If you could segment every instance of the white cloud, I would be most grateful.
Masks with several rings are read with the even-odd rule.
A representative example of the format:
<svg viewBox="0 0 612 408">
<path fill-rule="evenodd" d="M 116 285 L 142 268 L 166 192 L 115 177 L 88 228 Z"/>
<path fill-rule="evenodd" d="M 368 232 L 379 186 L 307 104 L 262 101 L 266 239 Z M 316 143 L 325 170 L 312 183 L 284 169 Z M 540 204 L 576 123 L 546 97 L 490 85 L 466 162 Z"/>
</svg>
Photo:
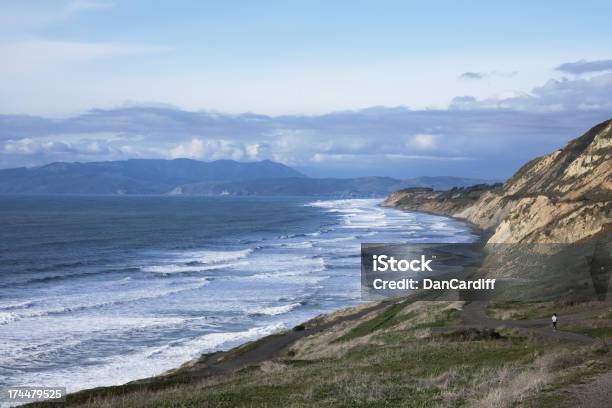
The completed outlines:
<svg viewBox="0 0 612 408">
<path fill-rule="evenodd" d="M 207 160 L 213 160 L 228 159 L 240 161 L 243 160 L 257 160 L 261 158 L 259 154 L 261 145 L 257 144 L 245 144 L 229 140 L 221 139 L 208 139 L 194 138 L 187 142 L 182 143 L 171 149 L 167 155 L 171 158 L 189 158 Z"/>
<path fill-rule="evenodd" d="M 543 85 L 535 88 L 529 93 L 517 91 L 506 91 L 488 98 L 480 99 L 470 96 L 465 96 L 454 98 L 449 109 L 460 110 L 499 109 L 534 112 L 573 112 L 586 109 L 590 110 L 597 109 L 601 110 L 612 109 L 612 72 L 588 78 L 571 80 L 566 78 L 549 80 Z"/>
<path fill-rule="evenodd" d="M 177 145 L 177 146 L 169 151 L 169 156 L 173 158 L 201 158 L 205 156 L 205 152 L 204 141 L 200 139 L 194 138 L 190 142 Z"/>
<path fill-rule="evenodd" d="M 48 140 L 35 140 L 31 138 L 15 139 L 11 139 L 5 142 L 2 151 L 7 154 L 22 155 L 54 154 L 61 153 L 90 154 L 95 157 L 101 154 L 111 153 L 111 149 L 105 141 L 88 141 L 86 140 L 76 143 Z"/>
<path fill-rule="evenodd" d="M 428 110 L 382 107 L 309 116 L 301 115 L 266 116 L 249 113 L 237 115 L 185 110 L 160 106 L 127 106 L 111 109 L 97 109 L 78 115 L 60 119 L 15 115 L 0 115 L 0 142 L 6 139 L 5 145 L 0 144 L 1 167 L 42 164 L 54 161 L 118 160 L 128 158 L 167 158 L 188 157 L 204 160 L 231 159 L 244 161 L 270 159 L 294 166 L 312 175 L 333 175 L 444 174 L 475 175 L 485 166 L 495 172 L 491 177 L 506 176 L 527 160 L 558 148 L 595 124 L 609 118 L 612 110 L 612 73 L 588 78 L 551 80 L 528 93 L 506 92 L 487 99 L 470 96 L 455 99 L 452 109 Z"/>
<path fill-rule="evenodd" d="M 378 153 L 370 154 L 334 154 L 316 153 L 311 157 L 311 161 L 315 163 L 334 162 L 350 164 L 360 160 L 397 160 L 401 161 L 406 160 L 441 161 L 446 161 L 469 160 L 469 157 L 457 156 L 446 156 L 424 155 L 396 154 L 382 154 Z"/>
<path fill-rule="evenodd" d="M 429 150 L 437 148 L 436 140 L 436 136 L 431 134 L 417 134 L 407 143 L 407 147 L 412 147 L 421 150 Z"/>
<path fill-rule="evenodd" d="M 475 72 L 470 71 L 462 73 L 459 77 L 459 79 L 464 80 L 481 80 L 487 78 L 497 77 L 504 78 L 511 78 L 517 75 L 518 73 L 517 71 L 507 72 L 502 71 L 480 72 Z"/>
</svg>

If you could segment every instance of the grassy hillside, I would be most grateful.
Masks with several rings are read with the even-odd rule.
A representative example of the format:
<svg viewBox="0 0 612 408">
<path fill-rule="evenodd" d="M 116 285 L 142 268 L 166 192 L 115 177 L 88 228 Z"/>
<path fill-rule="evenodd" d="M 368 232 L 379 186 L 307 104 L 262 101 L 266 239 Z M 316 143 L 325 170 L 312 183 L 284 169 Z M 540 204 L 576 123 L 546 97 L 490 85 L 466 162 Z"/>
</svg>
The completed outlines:
<svg viewBox="0 0 612 408">
<path fill-rule="evenodd" d="M 405 299 L 374 305 L 364 305 L 312 320 L 291 330 L 250 343 L 227 352 L 207 355 L 166 375 L 125 385 L 82 392 L 68 397 L 68 406 L 107 407 L 118 406 L 129 407 L 170 406 L 193 407 L 291 407 L 318 406 L 363 407 L 514 406 L 556 406 L 576 403 L 579 394 L 571 395 L 576 379 L 587 381 L 612 368 L 612 357 L 606 345 L 596 338 L 564 331 L 553 332 L 546 324 L 543 328 L 514 327 L 509 320 L 495 320 L 479 328 L 467 323 L 468 313 L 463 302 L 428 302 Z M 549 310 L 560 310 L 564 315 L 581 314 L 583 323 L 612 328 L 612 303 L 592 302 L 588 304 L 515 304 L 510 306 L 528 317 L 548 316 Z M 248 357 L 266 354 L 270 344 L 284 344 L 262 361 L 253 361 Z M 510 304 L 490 305 L 487 314 L 506 313 Z M 577 330 L 573 322 L 569 330 Z"/>
</svg>

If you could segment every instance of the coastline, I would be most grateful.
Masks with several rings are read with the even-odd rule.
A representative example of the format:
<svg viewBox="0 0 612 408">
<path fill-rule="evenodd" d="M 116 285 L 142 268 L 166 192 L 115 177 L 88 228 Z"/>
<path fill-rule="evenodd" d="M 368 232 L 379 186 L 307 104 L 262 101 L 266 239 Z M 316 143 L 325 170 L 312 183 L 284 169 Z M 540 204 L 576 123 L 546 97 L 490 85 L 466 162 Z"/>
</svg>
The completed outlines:
<svg viewBox="0 0 612 408">
<path fill-rule="evenodd" d="M 357 320 L 381 310 L 396 302 L 397 299 L 380 301 L 360 303 L 356 306 L 341 308 L 331 313 L 323 314 L 289 329 L 254 340 L 229 349 L 204 354 L 200 357 L 186 362 L 178 367 L 154 376 L 133 381 L 120 385 L 104 386 L 81 390 L 67 395 L 71 403 L 79 403 L 88 401 L 93 397 L 115 396 L 134 392 L 147 391 L 157 391 L 161 389 L 187 383 L 191 381 L 226 375 L 272 359 L 303 338 L 321 333 L 336 325 Z M 23 405 L 37 407 L 47 406 L 52 407 L 55 403 L 41 402 Z"/>
<path fill-rule="evenodd" d="M 470 230 L 479 239 L 475 242 L 485 243 L 493 234 L 492 231 L 485 229 L 465 218 L 458 217 L 447 213 L 419 210 L 405 209 L 400 207 L 388 205 L 384 205 L 384 201 L 378 204 L 380 207 L 408 213 L 418 213 L 430 215 L 444 217 L 465 224 Z"/>
<path fill-rule="evenodd" d="M 373 315 L 399 302 L 405 302 L 419 294 L 413 294 L 405 297 L 373 301 L 363 301 L 353 306 L 344 306 L 332 311 L 318 315 L 289 329 L 267 335 L 257 339 L 240 344 L 231 348 L 203 354 L 199 357 L 185 362 L 179 366 L 150 377 L 141 378 L 118 385 L 103 386 L 85 389 L 74 392 L 68 394 L 72 402 L 84 402 L 95 396 L 118 395 L 146 390 L 154 390 L 186 383 L 194 380 L 218 376 L 245 369 L 251 366 L 270 360 L 284 352 L 292 345 L 306 337 L 322 333 L 344 323 L 357 322 L 361 321 L 364 317 Z M 416 211 L 380 205 L 376 206 L 403 212 L 427 214 L 447 218 L 459 222 L 467 227 L 470 233 L 478 238 L 473 242 L 482 244 L 486 242 L 483 230 L 476 225 L 464 219 L 448 215 L 423 211 Z M 29 406 L 46 406 L 45 401 L 26 405 Z"/>
<path fill-rule="evenodd" d="M 600 325 L 601 314 L 612 312 L 606 304 L 552 302 L 536 304 L 510 304 L 520 312 L 509 313 L 507 304 L 491 305 L 481 301 L 470 302 L 421 298 L 417 293 L 404 297 L 362 303 L 317 316 L 293 327 L 226 350 L 209 353 L 158 375 L 133 381 L 120 385 L 85 389 L 68 395 L 66 406 L 104 407 L 117 405 L 140 407 L 179 404 L 204 407 L 263 406 L 285 406 L 298 400 L 307 406 L 343 405 L 347 401 L 369 402 L 376 401 L 388 406 L 403 406 L 402 393 L 411 392 L 418 403 L 436 406 L 510 406 L 519 401 L 531 406 L 571 406 L 591 384 L 605 383 L 612 361 L 606 340 L 583 329 L 571 329 L 575 325 Z M 559 330 L 549 330 L 549 310 L 562 311 L 564 326 Z M 606 394 L 597 390 L 589 395 L 596 401 L 606 401 Z M 412 387 L 415 381 L 434 391 L 423 392 Z M 577 388 L 572 380 L 579 374 L 586 384 Z M 54 407 L 55 403 L 39 402 L 27 406 Z M 353 365 L 355 357 L 366 364 Z M 462 384 L 467 381 L 474 385 L 466 389 Z M 565 388 L 571 390 L 569 396 L 560 392 Z M 451 382 L 443 378 L 459 378 Z M 468 221 L 456 219 L 468 226 Z M 412 353 L 419 350 L 418 358 Z"/>
</svg>

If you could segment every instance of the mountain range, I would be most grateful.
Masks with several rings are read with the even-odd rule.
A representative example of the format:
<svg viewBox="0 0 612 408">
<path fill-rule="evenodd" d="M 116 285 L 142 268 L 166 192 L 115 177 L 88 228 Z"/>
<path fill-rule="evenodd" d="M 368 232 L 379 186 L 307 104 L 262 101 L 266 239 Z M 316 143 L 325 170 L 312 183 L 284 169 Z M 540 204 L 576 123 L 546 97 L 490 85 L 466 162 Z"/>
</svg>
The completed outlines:
<svg viewBox="0 0 612 408">
<path fill-rule="evenodd" d="M 247 163 L 228 160 L 205 162 L 188 159 L 163 160 L 159 159 L 130 159 L 132 160 L 79 163 L 69 163 L 59 162 L 32 168 L 17 168 L 0 170 L 0 194 L 90 194 L 94 195 L 155 194 L 184 195 L 311 195 L 356 197 L 383 196 L 399 189 L 410 187 L 423 187 L 439 190 L 445 190 L 455 187 L 482 183 L 483 180 L 455 177 L 420 177 L 401 180 L 385 177 L 339 178 L 310 178 L 286 165 L 267 160 Z"/>
</svg>

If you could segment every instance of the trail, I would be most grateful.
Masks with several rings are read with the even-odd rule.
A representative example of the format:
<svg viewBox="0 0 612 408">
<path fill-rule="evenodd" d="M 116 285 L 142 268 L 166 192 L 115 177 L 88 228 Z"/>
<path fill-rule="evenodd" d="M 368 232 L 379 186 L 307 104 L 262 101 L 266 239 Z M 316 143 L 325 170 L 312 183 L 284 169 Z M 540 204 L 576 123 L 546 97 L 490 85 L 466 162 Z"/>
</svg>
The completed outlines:
<svg viewBox="0 0 612 408">
<path fill-rule="evenodd" d="M 487 316 L 485 310 L 487 303 L 486 301 L 474 301 L 464 307 L 461 316 L 465 326 L 469 327 L 494 329 L 499 328 L 516 328 L 528 330 L 542 336 L 585 345 L 594 344 L 601 340 L 586 335 L 564 331 L 561 328 L 564 321 L 560 321 L 560 329 L 553 330 L 550 319 L 503 320 L 494 319 Z"/>
<path fill-rule="evenodd" d="M 585 335 L 558 330 L 552 330 L 550 319 L 510 320 L 502 320 L 490 318 L 486 314 L 486 301 L 471 302 L 464 307 L 461 316 L 465 326 L 480 328 L 516 328 L 528 330 L 542 336 L 576 344 L 587 345 L 600 342 L 602 340 Z M 597 376 L 587 383 L 570 386 L 562 392 L 567 396 L 561 406 L 568 407 L 598 408 L 610 405 L 612 398 L 612 370 Z M 570 321 L 578 315 L 564 317 L 564 321 Z"/>
</svg>

